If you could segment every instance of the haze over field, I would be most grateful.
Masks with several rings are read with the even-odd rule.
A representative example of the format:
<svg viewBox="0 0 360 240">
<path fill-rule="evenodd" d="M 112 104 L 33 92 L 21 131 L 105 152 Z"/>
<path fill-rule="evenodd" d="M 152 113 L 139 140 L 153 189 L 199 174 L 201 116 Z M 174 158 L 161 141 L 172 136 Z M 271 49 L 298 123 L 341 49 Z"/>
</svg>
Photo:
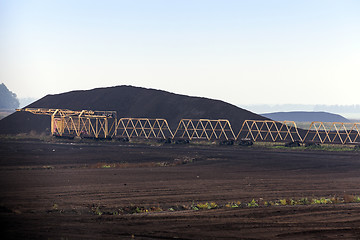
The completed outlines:
<svg viewBox="0 0 360 240">
<path fill-rule="evenodd" d="M 32 97 L 38 99 L 46 95 L 70 91 L 122 85 L 130 85 L 164 90 L 181 94 L 219 99 L 241 107 L 250 104 L 314 104 L 347 105 L 360 104 L 358 95 L 360 70 L 358 61 L 360 53 L 360 2 L 353 0 L 334 1 L 330 0 L 305 1 L 266 0 L 244 1 L 233 0 L 217 1 L 208 0 L 188 1 L 167 1 L 163 0 L 145 1 L 78 1 L 60 0 L 50 1 L 22 0 L 12 1 L 0 0 L 0 62 L 2 66 L 0 81 L 21 98 Z"/>
</svg>

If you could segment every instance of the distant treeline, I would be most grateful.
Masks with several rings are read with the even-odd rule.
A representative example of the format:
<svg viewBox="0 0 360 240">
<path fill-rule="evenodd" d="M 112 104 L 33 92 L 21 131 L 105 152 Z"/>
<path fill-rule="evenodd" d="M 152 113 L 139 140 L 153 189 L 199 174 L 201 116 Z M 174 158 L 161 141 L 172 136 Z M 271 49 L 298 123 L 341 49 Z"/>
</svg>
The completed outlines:
<svg viewBox="0 0 360 240">
<path fill-rule="evenodd" d="M 0 85 L 0 109 L 15 109 L 19 107 L 19 101 L 15 93 L 11 92 L 3 83 L 1 84 Z"/>
</svg>

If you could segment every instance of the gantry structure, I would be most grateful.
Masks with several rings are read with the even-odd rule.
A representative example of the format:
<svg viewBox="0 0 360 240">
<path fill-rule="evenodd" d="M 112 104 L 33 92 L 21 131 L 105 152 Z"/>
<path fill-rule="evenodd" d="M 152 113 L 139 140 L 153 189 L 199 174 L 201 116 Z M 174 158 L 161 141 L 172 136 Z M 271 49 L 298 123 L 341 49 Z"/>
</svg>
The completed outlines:
<svg viewBox="0 0 360 240">
<path fill-rule="evenodd" d="M 138 137 L 143 138 L 171 139 L 180 138 L 191 140 L 240 140 L 247 139 L 253 141 L 280 142 L 284 142 L 288 141 L 304 143 L 308 142 L 336 144 L 360 144 L 360 123 L 324 122 L 311 122 L 308 129 L 298 128 L 294 121 L 251 120 L 245 120 L 238 134 L 235 134 L 229 121 L 225 119 L 181 119 L 175 131 L 171 130 L 166 119 L 156 118 L 123 118 L 117 119 L 116 111 L 101 111 L 85 110 L 77 111 L 65 109 L 26 108 L 16 110 L 21 111 L 30 112 L 34 114 L 47 115 L 51 115 L 51 133 L 56 136 L 72 136 L 98 138 L 102 138 L 125 137 L 129 139 Z"/>
<path fill-rule="evenodd" d="M 52 135 L 59 136 L 75 136 L 84 137 L 107 138 L 111 137 L 115 133 L 116 133 L 117 115 L 116 111 L 101 111 L 85 110 L 77 111 L 65 109 L 56 109 L 34 108 L 25 108 L 21 109 L 17 109 L 17 111 L 22 111 L 29 112 L 34 114 L 43 115 L 51 115 L 51 131 Z"/>
</svg>

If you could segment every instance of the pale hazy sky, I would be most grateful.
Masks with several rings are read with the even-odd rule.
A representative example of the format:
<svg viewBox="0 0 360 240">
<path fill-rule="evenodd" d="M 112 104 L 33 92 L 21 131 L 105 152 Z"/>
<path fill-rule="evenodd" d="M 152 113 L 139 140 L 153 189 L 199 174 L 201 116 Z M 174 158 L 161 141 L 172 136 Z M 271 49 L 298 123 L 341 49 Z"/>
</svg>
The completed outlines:
<svg viewBox="0 0 360 240">
<path fill-rule="evenodd" d="M 131 0 L 123 1 L 55 0 L 51 1 L 15 0 L 0 0 L 0 81 L 20 97 L 39 97 L 68 91 L 120 85 L 132 85 L 169 91 L 182 94 L 220 99 L 237 105 L 250 104 L 302 103 L 307 104 L 360 104 L 360 0 L 354 0 L 285 0 L 281 1 L 265 0 L 190 0 Z"/>
</svg>

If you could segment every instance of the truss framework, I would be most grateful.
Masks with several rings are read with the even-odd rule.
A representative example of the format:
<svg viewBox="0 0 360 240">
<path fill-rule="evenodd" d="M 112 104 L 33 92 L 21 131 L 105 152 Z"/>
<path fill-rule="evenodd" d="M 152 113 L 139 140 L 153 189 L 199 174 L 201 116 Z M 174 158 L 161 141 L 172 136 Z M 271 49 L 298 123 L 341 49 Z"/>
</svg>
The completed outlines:
<svg viewBox="0 0 360 240">
<path fill-rule="evenodd" d="M 302 142 L 303 140 L 294 121 L 286 121 L 280 122 L 268 120 L 245 120 L 236 138 L 237 139 L 250 139 L 254 141 L 274 141 L 272 142 L 281 141 L 298 141 Z"/>
<path fill-rule="evenodd" d="M 220 139 L 224 138 L 227 140 L 231 139 L 235 140 L 235 135 L 232 129 L 231 125 L 229 121 L 225 119 L 212 120 L 208 119 L 181 119 L 175 132 L 173 137 L 187 138 L 190 140 L 195 139 L 199 139 L 197 140 L 203 139 L 207 140 Z"/>
<path fill-rule="evenodd" d="M 91 118 L 101 117 L 116 118 L 116 111 L 103 111 L 83 110 L 78 110 L 60 109 L 56 109 L 36 108 L 25 108 L 21 109 L 17 109 L 17 111 L 23 111 L 30 112 L 34 114 L 45 115 L 57 116 L 66 117 L 74 116 L 83 117 L 93 117 Z"/>
<path fill-rule="evenodd" d="M 143 137 L 147 139 L 150 138 L 163 138 L 161 139 L 173 138 L 173 134 L 168 124 L 167 120 L 163 119 L 159 119 L 137 118 L 122 118 L 118 121 L 117 128 L 117 133 L 113 134 L 116 136 L 126 137 L 130 139 L 130 138 L 135 137 Z"/>
<path fill-rule="evenodd" d="M 195 139 L 214 140 L 224 139 L 229 140 L 239 140 L 244 138 L 248 138 L 254 141 L 270 141 L 274 142 L 281 141 L 316 142 L 322 143 L 359 144 L 360 140 L 360 123 L 324 122 L 312 122 L 307 130 L 301 128 L 301 133 L 306 133 L 302 137 L 294 121 L 286 121 L 280 122 L 269 120 L 245 120 L 238 134 L 235 135 L 229 121 L 225 119 L 219 119 L 215 120 L 207 119 L 181 119 L 174 135 L 169 126 L 167 120 L 163 119 L 133 118 L 122 118 L 117 122 L 116 111 L 98 111 L 86 110 L 76 111 L 65 109 L 25 108 L 16 110 L 30 112 L 34 114 L 51 115 L 51 131 L 53 135 L 64 136 L 68 135 L 73 136 L 85 137 L 104 138 L 117 136 L 128 137 L 160 138 L 164 139 L 171 138 L 187 138 L 191 140 Z"/>
<path fill-rule="evenodd" d="M 307 132 L 304 138 L 306 141 L 310 141 L 324 143 L 339 143 L 343 144 L 350 143 L 357 143 L 358 138 L 360 141 L 360 123 L 353 123 L 333 122 L 329 123 L 323 122 L 312 122 L 309 127 Z"/>
<path fill-rule="evenodd" d="M 303 143 L 306 142 L 331 143 L 344 144 L 349 143 L 353 144 L 358 142 L 360 139 L 360 123 L 327 122 L 312 122 L 307 130 L 303 130 L 307 134 L 301 136 L 295 122 L 291 121 L 285 121 L 279 122 L 268 120 L 245 120 L 239 133 L 236 138 L 237 140 L 243 138 L 249 138 L 254 141 L 270 141 L 274 142 L 279 141 L 298 141 Z"/>
<path fill-rule="evenodd" d="M 106 138 L 110 136 L 110 133 L 116 130 L 116 124 L 117 120 L 116 111 L 98 111 L 86 110 L 76 111 L 65 109 L 55 109 L 33 108 L 27 108 L 23 109 L 19 109 L 18 111 L 23 111 L 30 112 L 34 114 L 47 115 L 51 115 L 51 134 L 61 136 L 67 135 L 72 136 L 78 136 L 93 137 L 97 138 L 102 137 Z"/>
</svg>

